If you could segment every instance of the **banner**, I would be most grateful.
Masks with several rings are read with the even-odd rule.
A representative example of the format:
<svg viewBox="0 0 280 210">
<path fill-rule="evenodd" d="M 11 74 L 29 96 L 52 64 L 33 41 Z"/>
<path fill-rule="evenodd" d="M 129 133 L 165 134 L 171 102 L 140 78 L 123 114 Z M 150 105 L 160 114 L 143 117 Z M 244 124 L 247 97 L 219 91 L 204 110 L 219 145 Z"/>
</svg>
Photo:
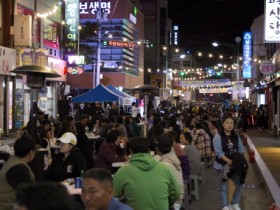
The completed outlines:
<svg viewBox="0 0 280 210">
<path fill-rule="evenodd" d="M 4 47 L 0 46 L 0 74 L 3 75 L 3 74 L 8 75 L 12 73 L 10 71 L 15 69 L 16 67 L 16 50 L 14 49 Z"/>
<path fill-rule="evenodd" d="M 59 50 L 59 36 L 60 32 L 59 27 L 60 29 L 59 24 L 47 19 L 43 19 L 43 46 L 46 47 Z"/>
</svg>

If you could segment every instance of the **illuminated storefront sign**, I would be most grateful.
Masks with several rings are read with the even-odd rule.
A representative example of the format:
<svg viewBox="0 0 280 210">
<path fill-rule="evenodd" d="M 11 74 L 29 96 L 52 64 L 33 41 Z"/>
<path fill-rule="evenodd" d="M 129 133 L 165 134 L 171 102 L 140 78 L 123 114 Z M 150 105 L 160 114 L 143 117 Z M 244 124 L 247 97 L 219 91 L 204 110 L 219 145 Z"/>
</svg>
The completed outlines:
<svg viewBox="0 0 280 210">
<path fill-rule="evenodd" d="M 178 25 L 174 25 L 173 30 L 173 43 L 174 45 L 178 45 L 178 32 L 179 28 Z"/>
<path fill-rule="evenodd" d="M 116 41 L 103 41 L 103 46 L 107 46 L 120 47 L 127 48 L 131 48 L 135 47 L 135 43 L 133 42 Z"/>
<path fill-rule="evenodd" d="M 280 40 L 280 19 L 279 21 L 280 15 L 280 8 L 279 1 L 273 0 L 265 0 L 265 18 L 264 23 L 265 21 L 264 34 L 264 42 L 279 42 Z"/>
<path fill-rule="evenodd" d="M 194 80 L 180 81 L 180 85 L 183 86 L 198 86 L 196 87 L 202 86 L 219 85 L 231 85 L 231 83 L 229 79 L 209 79 L 205 80 Z"/>
<path fill-rule="evenodd" d="M 252 33 L 250 32 L 244 32 L 243 35 L 243 68 L 242 77 L 246 79 L 251 78 L 252 66 L 251 62 L 252 56 Z"/>
<path fill-rule="evenodd" d="M 79 9 L 80 7 L 80 18 L 83 19 L 87 19 L 96 18 L 96 15 L 98 11 L 99 7 L 99 3 L 98 1 L 88 0 L 80 0 Z M 111 2 L 101 2 L 101 14 L 110 14 L 111 10 Z"/>
<path fill-rule="evenodd" d="M 73 65 L 80 65 L 85 63 L 85 58 L 86 57 L 82 56 L 72 55 L 74 56 L 70 55 L 68 57 L 68 64 Z"/>
<path fill-rule="evenodd" d="M 73 53 L 77 52 L 78 48 L 78 36 L 79 30 L 78 32 L 79 22 L 79 0 L 67 0 L 65 3 L 65 17 L 66 21 L 65 30 L 66 41 L 65 39 L 66 44 L 65 44 L 68 51 L 69 52 Z"/>
</svg>

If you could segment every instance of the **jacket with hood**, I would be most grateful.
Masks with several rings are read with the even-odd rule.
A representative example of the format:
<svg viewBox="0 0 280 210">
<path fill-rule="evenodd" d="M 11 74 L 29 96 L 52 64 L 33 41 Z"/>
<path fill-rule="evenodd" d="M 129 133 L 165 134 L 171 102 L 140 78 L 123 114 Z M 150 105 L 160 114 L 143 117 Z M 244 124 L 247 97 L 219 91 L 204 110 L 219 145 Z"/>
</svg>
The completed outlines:
<svg viewBox="0 0 280 210">
<path fill-rule="evenodd" d="M 169 210 L 169 207 L 173 205 L 180 196 L 180 189 L 176 179 L 172 173 L 166 165 L 155 160 L 154 157 L 147 153 L 136 153 L 138 154 L 133 154 L 128 164 L 120 168 L 114 176 L 114 188 L 115 196 L 119 198 L 125 198 L 127 204 L 135 210 Z"/>
<path fill-rule="evenodd" d="M 178 200 L 176 202 L 177 204 L 181 204 L 183 200 L 184 196 L 184 190 L 185 192 L 184 185 L 183 176 L 182 172 L 181 163 L 180 161 L 173 150 L 172 151 L 168 153 L 163 155 L 159 158 L 159 162 L 163 163 L 168 166 L 168 167 L 171 171 L 175 177 L 178 183 L 180 190 L 180 196 Z"/>
</svg>

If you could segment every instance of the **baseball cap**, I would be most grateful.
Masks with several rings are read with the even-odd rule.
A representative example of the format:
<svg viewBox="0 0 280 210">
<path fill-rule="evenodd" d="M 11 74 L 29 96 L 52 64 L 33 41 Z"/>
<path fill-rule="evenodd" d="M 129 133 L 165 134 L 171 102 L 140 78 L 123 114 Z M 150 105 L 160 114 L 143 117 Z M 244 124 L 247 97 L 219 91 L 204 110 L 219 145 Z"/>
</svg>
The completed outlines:
<svg viewBox="0 0 280 210">
<path fill-rule="evenodd" d="M 77 143 L 77 139 L 75 135 L 76 134 L 74 134 L 70 132 L 68 132 L 64 133 L 59 139 L 58 137 L 58 141 L 62 142 L 63 143 L 69 143 L 73 145 L 76 145 Z"/>
</svg>

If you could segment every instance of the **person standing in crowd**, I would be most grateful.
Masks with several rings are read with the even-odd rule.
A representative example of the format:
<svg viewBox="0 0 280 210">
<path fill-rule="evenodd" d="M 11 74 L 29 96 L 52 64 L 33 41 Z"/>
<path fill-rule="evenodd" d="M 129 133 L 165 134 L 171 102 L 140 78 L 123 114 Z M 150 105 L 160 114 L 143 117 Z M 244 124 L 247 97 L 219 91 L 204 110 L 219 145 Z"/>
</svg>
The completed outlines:
<svg viewBox="0 0 280 210">
<path fill-rule="evenodd" d="M 181 144 L 185 146 L 183 149 L 189 160 L 191 174 L 194 175 L 198 175 L 200 168 L 201 163 L 200 154 L 196 146 L 192 145 L 192 137 L 190 133 L 188 132 L 182 132 L 180 136 L 180 140 Z"/>
<path fill-rule="evenodd" d="M 57 138 L 58 136 L 58 138 L 62 136 L 63 134 L 67 132 L 71 132 L 75 134 L 76 133 L 75 126 L 75 122 L 73 117 L 71 116 L 66 116 L 64 120 L 61 121 L 61 124 L 58 130 Z"/>
<path fill-rule="evenodd" d="M 240 105 L 239 110 L 239 116 L 241 124 L 242 131 L 245 132 L 247 131 L 248 125 L 248 113 L 247 104 L 244 100 L 243 103 Z"/>
<path fill-rule="evenodd" d="M 15 200 L 16 195 L 15 190 L 21 183 L 30 183 L 35 182 L 35 176 L 30 168 L 27 164 L 33 160 L 35 156 L 35 142 L 27 137 L 23 136 L 16 140 L 14 144 L 14 148 L 15 156 L 10 157 L 3 167 L 0 171 L 0 210 L 9 210 L 13 209 L 13 204 Z"/>
<path fill-rule="evenodd" d="M 108 118 L 111 119 L 115 119 L 118 115 L 119 117 L 119 112 L 117 104 L 113 103 L 110 109 L 109 110 L 109 114 Z"/>
<path fill-rule="evenodd" d="M 77 134 L 77 148 L 79 148 L 81 153 L 86 161 L 87 165 L 87 169 L 90 169 L 94 167 L 94 163 L 93 156 L 92 148 L 90 144 L 90 140 L 88 138 L 86 134 L 86 131 L 84 126 L 81 122 L 77 122 L 75 123 Z"/>
<path fill-rule="evenodd" d="M 74 134 L 70 132 L 66 132 L 58 139 L 59 143 L 59 145 L 60 153 L 54 156 L 51 164 L 47 172 L 47 176 L 49 180 L 56 181 L 60 182 L 70 178 L 80 177 L 83 172 L 87 169 L 87 165 L 85 160 L 80 151 L 76 146 L 77 142 L 77 138 L 76 138 L 75 134 Z"/>
<path fill-rule="evenodd" d="M 201 159 L 201 161 L 203 161 L 210 164 L 211 163 L 212 153 L 212 141 L 209 135 L 203 128 L 201 123 L 197 123 L 195 127 L 196 127 L 194 132 L 193 139 L 193 143 L 197 148 L 199 151 Z"/>
<path fill-rule="evenodd" d="M 82 206 L 75 202 L 73 198 L 68 194 L 66 187 L 59 183 L 51 182 L 43 182 L 35 184 L 26 184 L 19 186 L 16 192 L 15 204 L 13 209 L 16 210 L 73 210 L 83 210 Z"/>
<path fill-rule="evenodd" d="M 232 157 L 233 153 L 244 153 L 244 149 L 241 140 L 234 130 L 234 119 L 230 116 L 224 116 L 223 120 L 222 131 L 214 137 L 213 142 L 216 158 L 213 168 L 217 170 L 218 175 L 219 179 L 219 185 L 220 201 L 222 210 L 241 210 L 239 206 L 239 202 L 242 194 L 243 188 L 241 181 L 237 175 L 238 174 L 231 174 L 230 179 L 235 183 L 235 188 L 231 202 L 228 205 L 227 194 L 228 182 L 221 178 L 222 176 L 221 174 L 225 168 L 225 166 L 232 167 Z"/>
<path fill-rule="evenodd" d="M 120 202 L 118 199 L 114 198 L 113 184 L 112 175 L 108 170 L 100 168 L 95 168 L 89 170 L 85 172 L 83 181 L 82 192 L 82 200 L 85 206 L 85 210 L 133 210 L 130 207 Z"/>
<path fill-rule="evenodd" d="M 142 137 L 134 137 L 130 142 L 130 148 L 132 152 L 132 155 L 128 164 L 120 168 L 113 177 L 114 191 L 116 197 L 125 199 L 127 204 L 135 210 L 167 210 L 174 205 L 175 201 L 180 197 L 180 190 L 176 179 L 170 170 L 163 163 L 159 163 L 149 152 L 149 147 L 146 138 Z"/>
<path fill-rule="evenodd" d="M 132 102 L 132 117 L 135 118 L 136 117 L 139 112 L 140 114 L 140 111 L 139 106 L 138 108 L 136 102 Z"/>
<path fill-rule="evenodd" d="M 122 148 L 121 149 L 121 145 L 125 147 L 126 141 L 126 137 L 123 137 L 119 131 L 120 130 L 114 129 L 107 134 L 106 139 L 107 140 L 103 141 L 98 151 L 97 158 L 96 156 L 95 166 L 98 168 L 103 168 L 107 169 L 112 172 L 113 172 L 112 163 L 117 162 L 123 162 L 128 160 L 128 158 L 125 153 L 125 148 Z"/>
</svg>

